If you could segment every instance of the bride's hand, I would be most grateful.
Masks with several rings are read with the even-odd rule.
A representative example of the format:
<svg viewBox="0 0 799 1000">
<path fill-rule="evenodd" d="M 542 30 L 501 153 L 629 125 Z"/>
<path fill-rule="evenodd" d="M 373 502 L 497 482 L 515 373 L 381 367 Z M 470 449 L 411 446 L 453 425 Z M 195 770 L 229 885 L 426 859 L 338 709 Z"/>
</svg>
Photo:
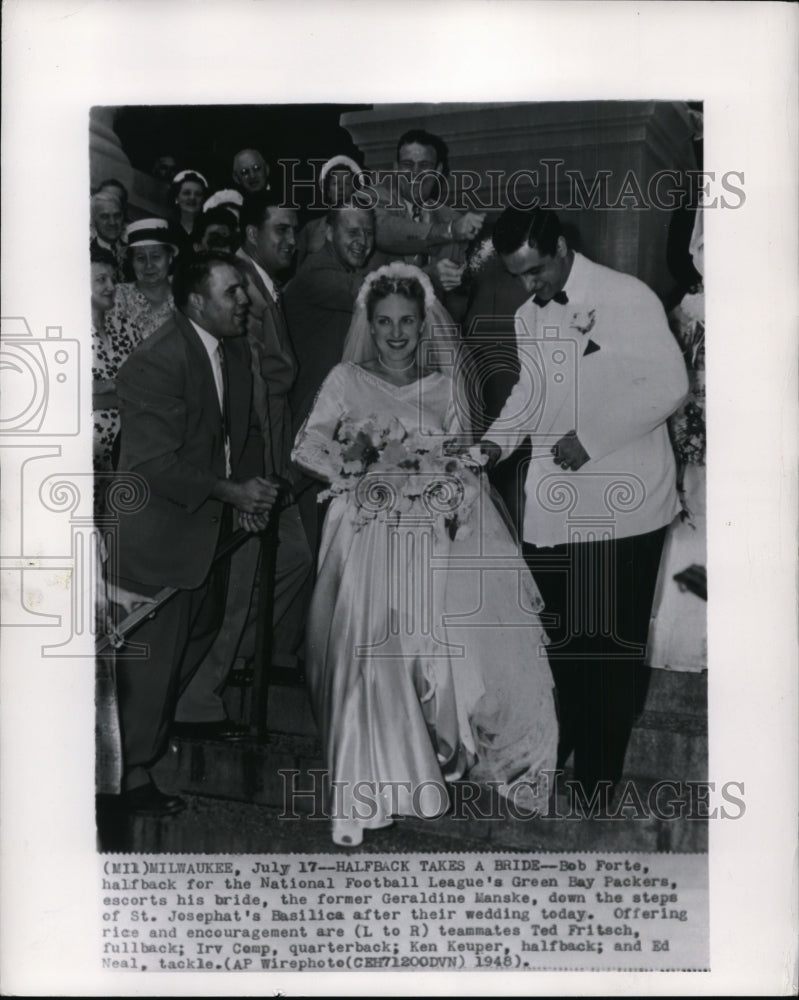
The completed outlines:
<svg viewBox="0 0 799 1000">
<path fill-rule="evenodd" d="M 472 446 L 467 448 L 460 448 L 454 453 L 464 466 L 472 472 L 477 475 L 483 472 L 486 465 L 486 461 L 481 454 L 478 446 Z"/>
<path fill-rule="evenodd" d="M 493 468 L 501 458 L 501 449 L 497 444 L 492 441 L 483 440 L 469 449 L 470 454 L 475 462 L 482 469 L 489 470 Z"/>
</svg>

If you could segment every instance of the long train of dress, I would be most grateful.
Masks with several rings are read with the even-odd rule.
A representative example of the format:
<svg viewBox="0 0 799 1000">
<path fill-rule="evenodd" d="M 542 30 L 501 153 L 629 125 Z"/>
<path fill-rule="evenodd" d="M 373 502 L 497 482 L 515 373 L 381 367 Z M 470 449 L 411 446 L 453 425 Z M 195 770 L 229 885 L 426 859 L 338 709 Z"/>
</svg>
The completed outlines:
<svg viewBox="0 0 799 1000">
<path fill-rule="evenodd" d="M 425 511 L 393 518 L 389 508 L 364 523 L 350 494 L 333 497 L 327 512 L 320 551 L 318 576 L 309 614 L 306 649 L 307 674 L 327 767 L 333 825 L 384 826 L 393 814 L 438 815 L 447 807 L 445 782 L 465 775 L 478 782 L 493 782 L 501 794 L 522 794 L 526 808 L 544 808 L 547 790 L 543 771 L 554 768 L 558 736 L 551 677 L 539 615 L 541 598 L 484 483 L 469 517 L 469 533 L 459 532 L 454 539 Z M 330 445 L 340 420 L 391 415 L 407 428 L 445 436 L 457 424 L 450 377 L 435 372 L 408 386 L 396 387 L 357 365 L 348 362 L 333 369 L 296 441 L 293 459 L 306 470 L 330 479 Z"/>
</svg>

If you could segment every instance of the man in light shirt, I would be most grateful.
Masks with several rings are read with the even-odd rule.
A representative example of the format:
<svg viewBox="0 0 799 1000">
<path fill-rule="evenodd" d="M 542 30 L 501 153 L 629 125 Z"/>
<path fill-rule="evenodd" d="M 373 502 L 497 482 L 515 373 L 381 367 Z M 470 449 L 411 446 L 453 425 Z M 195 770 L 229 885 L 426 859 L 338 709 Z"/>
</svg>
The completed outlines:
<svg viewBox="0 0 799 1000">
<path fill-rule="evenodd" d="M 422 129 L 413 129 L 403 134 L 398 141 L 393 176 L 376 186 L 376 247 L 390 259 L 402 259 L 425 270 L 430 276 L 440 293 L 450 293 L 460 286 L 464 271 L 467 244 L 479 234 L 485 219 L 485 213 L 460 211 L 436 200 L 436 175 L 444 175 L 446 155 L 446 146 L 442 139 Z"/>
<path fill-rule="evenodd" d="M 506 270 L 520 281 L 530 296 L 515 313 L 516 335 L 521 374 L 498 417 L 485 433 L 481 448 L 491 464 L 507 457 L 529 436 L 533 450 L 524 485 L 524 553 L 545 603 L 546 625 L 552 643 L 546 649 L 557 685 L 560 723 L 559 767 L 574 750 L 574 772 L 586 795 L 606 805 L 622 773 L 626 749 L 643 693 L 643 662 L 651 607 L 665 530 L 679 510 L 674 460 L 665 423 L 688 391 L 685 367 L 658 297 L 638 279 L 596 264 L 568 247 L 554 211 L 507 208 L 497 223 L 492 239 Z"/>
</svg>

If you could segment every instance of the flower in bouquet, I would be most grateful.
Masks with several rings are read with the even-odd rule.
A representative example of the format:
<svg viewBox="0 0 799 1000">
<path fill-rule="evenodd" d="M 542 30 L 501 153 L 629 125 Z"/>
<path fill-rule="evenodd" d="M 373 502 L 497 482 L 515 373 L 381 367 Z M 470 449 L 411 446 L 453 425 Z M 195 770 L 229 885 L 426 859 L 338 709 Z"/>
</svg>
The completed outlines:
<svg viewBox="0 0 799 1000">
<path fill-rule="evenodd" d="M 453 442 L 431 432 L 407 430 L 399 420 L 372 415 L 357 423 L 345 417 L 337 427 L 329 450 L 335 469 L 329 489 L 319 495 L 320 501 L 346 493 L 352 502 L 351 515 L 356 528 L 381 515 L 397 523 L 408 517 L 432 519 L 435 530 L 445 530 L 451 539 L 468 535 L 470 514 L 479 493 L 479 482 L 472 468 L 452 451 Z"/>
<path fill-rule="evenodd" d="M 479 274 L 488 264 L 496 259 L 497 255 L 491 238 L 486 238 L 472 250 L 468 254 L 466 262 L 466 273 L 471 276 Z"/>
<path fill-rule="evenodd" d="M 366 471 L 379 462 L 382 453 L 388 444 L 401 439 L 406 433 L 400 422 L 393 417 L 386 419 L 373 414 L 358 423 L 347 416 L 341 419 L 334 432 L 333 438 L 327 450 L 335 469 L 329 488 L 318 495 L 320 501 L 354 490 Z"/>
</svg>

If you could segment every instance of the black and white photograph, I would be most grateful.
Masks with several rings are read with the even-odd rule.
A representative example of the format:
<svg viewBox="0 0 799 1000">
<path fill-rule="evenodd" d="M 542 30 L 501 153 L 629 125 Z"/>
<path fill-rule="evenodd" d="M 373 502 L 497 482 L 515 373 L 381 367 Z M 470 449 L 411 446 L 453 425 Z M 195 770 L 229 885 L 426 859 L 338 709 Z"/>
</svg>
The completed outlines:
<svg viewBox="0 0 799 1000">
<path fill-rule="evenodd" d="M 769 210 L 779 248 L 768 291 L 740 278 L 764 230 L 745 228 L 767 191 L 721 92 L 701 67 L 670 80 L 661 46 L 650 75 L 639 59 L 627 85 L 567 86 L 532 66 L 529 81 L 494 49 L 484 60 L 507 85 L 480 85 L 476 64 L 445 87 L 397 77 L 328 87 L 253 81 L 258 56 L 232 57 L 237 34 L 287 15 L 295 58 L 316 56 L 320 76 L 360 65 L 354 51 L 334 53 L 282 4 L 167 4 L 160 29 L 201 13 L 180 81 L 154 71 L 163 36 L 135 71 L 124 53 L 124 86 L 75 69 L 66 131 L 71 167 L 57 199 L 70 199 L 69 252 L 43 310 L 4 253 L 3 352 L 5 495 L 3 686 L 21 704 L 38 704 L 37 747 L 4 790 L 3 815 L 27 787 L 38 798 L 62 771 L 69 779 L 43 829 L 77 827 L 58 864 L 88 872 L 79 965 L 65 980 L 65 992 L 139 993 L 232 992 L 360 993 L 422 988 L 392 977 L 422 973 L 428 995 L 469 994 L 469 973 L 490 973 L 493 994 L 728 990 L 736 956 L 724 903 L 767 829 L 776 841 L 754 864 L 776 882 L 796 801 L 796 763 L 769 770 L 769 743 L 795 749 L 795 638 L 764 615 L 790 613 L 795 546 L 774 549 L 773 470 L 782 469 L 782 519 L 795 503 L 795 434 L 760 408 L 796 400 L 769 378 L 791 366 L 781 318 L 796 296 L 786 244 L 797 201 Z M 569 22 L 561 5 L 465 4 L 472 60 L 490 11 L 492 39 L 511 26 Z M 388 44 L 391 8 L 375 5 L 358 47 L 407 69 L 414 19 Z M 150 37 L 139 5 L 122 2 L 81 21 L 106 40 L 113 25 Z M 339 42 L 367 8 L 312 6 Z M 773 915 L 740 933 L 790 941 L 790 917 Z M 39 688 L 10 668 L 9 647 L 57 681 Z M 198 58 L 214 25 L 231 60 L 201 70 Z M 778 966 L 736 980 L 745 992 L 778 991 Z M 26 944 L 17 993 L 45 982 Z M 764 291 L 763 330 L 748 347 L 743 331 Z M 789 16 L 782 4 L 768 4 L 764 40 Z M 632 40 L 634 5 L 617 4 L 614 16 Z M 452 5 L 431 8 L 429 28 L 444 31 Z M 794 981 L 796 956 L 785 952 L 784 990 Z M 16 728 L 4 744 L 6 766 L 20 739 Z M 598 4 L 569 6 L 598 22 Z M 26 909 L 49 884 L 43 868 Z"/>
<path fill-rule="evenodd" d="M 707 774 L 703 225 L 696 178 L 702 175 L 702 108 L 693 101 L 607 102 L 551 104 L 114 108 L 91 111 L 93 388 L 96 522 L 107 534 L 98 733 L 100 849 L 258 852 L 266 844 L 317 851 L 329 845 L 394 851 L 442 838 L 442 849 L 706 850 L 707 826 L 699 792 Z M 726 198 L 741 200 L 740 177 L 724 178 Z M 304 804 L 309 822 L 282 823 Z"/>
</svg>

